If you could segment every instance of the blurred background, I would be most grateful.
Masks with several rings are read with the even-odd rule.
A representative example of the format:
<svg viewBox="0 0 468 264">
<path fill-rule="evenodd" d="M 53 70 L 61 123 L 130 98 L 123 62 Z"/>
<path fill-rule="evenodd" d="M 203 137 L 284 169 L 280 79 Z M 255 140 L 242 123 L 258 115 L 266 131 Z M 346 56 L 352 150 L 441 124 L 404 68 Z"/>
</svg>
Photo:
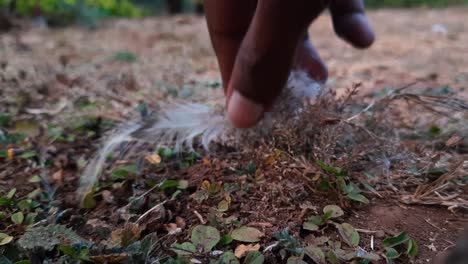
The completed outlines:
<svg viewBox="0 0 468 264">
<path fill-rule="evenodd" d="M 186 13 L 192 13 L 203 14 L 203 0 L 0 0 L 0 24 L 3 29 L 7 29 L 12 25 L 11 20 L 21 18 L 32 18 L 35 23 L 50 26 L 62 26 L 72 24 L 80 24 L 88 26 L 96 26 L 101 19 L 111 17 L 122 17 L 135 18 L 149 16 Z M 396 8 L 419 7 L 446 7 L 452 5 L 468 4 L 468 0 L 365 0 L 367 8 L 385 8 L 389 7 Z"/>
</svg>

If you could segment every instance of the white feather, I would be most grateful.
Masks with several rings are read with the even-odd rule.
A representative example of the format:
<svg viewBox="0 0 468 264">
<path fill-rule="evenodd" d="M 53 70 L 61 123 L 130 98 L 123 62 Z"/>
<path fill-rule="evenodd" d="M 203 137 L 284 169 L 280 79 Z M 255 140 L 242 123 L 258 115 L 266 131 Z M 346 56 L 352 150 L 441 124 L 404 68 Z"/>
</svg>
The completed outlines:
<svg viewBox="0 0 468 264">
<path fill-rule="evenodd" d="M 228 120 L 221 102 L 217 106 L 211 107 L 200 103 L 184 102 L 160 105 L 162 110 L 139 124 L 131 123 L 118 130 L 108 138 L 104 145 L 88 165 L 81 180 L 80 194 L 88 192 L 96 181 L 104 168 L 106 159 L 120 144 L 133 140 L 142 140 L 158 147 L 172 147 L 179 151 L 185 148 L 194 151 L 194 143 L 198 140 L 205 150 L 209 152 L 209 146 L 214 142 L 224 144 L 229 140 L 255 136 L 260 136 L 271 128 L 276 123 L 297 118 L 302 109 L 305 98 L 312 99 L 316 98 L 321 90 L 321 86 L 309 77 L 305 72 L 293 71 L 290 75 L 287 86 L 281 98 L 272 112 L 266 114 L 264 118 L 256 128 L 244 130 L 235 129 Z"/>
</svg>

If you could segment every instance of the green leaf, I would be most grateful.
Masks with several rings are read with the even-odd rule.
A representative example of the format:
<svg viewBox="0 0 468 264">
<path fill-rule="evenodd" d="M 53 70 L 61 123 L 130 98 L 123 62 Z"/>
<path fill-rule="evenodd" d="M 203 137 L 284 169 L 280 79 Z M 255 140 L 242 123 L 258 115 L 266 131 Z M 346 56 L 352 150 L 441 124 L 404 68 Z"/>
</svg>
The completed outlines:
<svg viewBox="0 0 468 264">
<path fill-rule="evenodd" d="M 354 228 L 353 226 L 347 223 L 345 223 L 337 225 L 338 230 L 340 234 L 343 239 L 349 246 L 354 247 L 358 246 L 359 244 L 360 238 L 358 233 Z"/>
<path fill-rule="evenodd" d="M 76 259 L 78 256 L 77 252 L 76 251 L 73 246 L 67 245 L 59 245 L 58 248 L 62 253 L 72 258 L 72 259 Z"/>
<path fill-rule="evenodd" d="M 27 152 L 26 152 L 20 155 L 19 158 L 26 159 L 30 159 L 37 156 L 37 153 L 34 151 L 29 151 Z"/>
<path fill-rule="evenodd" d="M 114 170 L 111 175 L 111 178 L 115 180 L 121 179 L 125 179 L 126 178 L 130 175 L 136 175 L 138 171 L 137 168 L 138 167 L 134 164 L 130 165 L 128 165 L 122 166 Z"/>
<path fill-rule="evenodd" d="M 220 234 L 219 232 L 216 228 L 209 226 L 200 225 L 195 227 L 192 231 L 191 240 L 194 245 L 198 248 L 200 248 L 205 252 L 210 252 L 213 248 L 220 240 Z"/>
<path fill-rule="evenodd" d="M 31 209 L 31 201 L 29 200 L 22 200 L 16 204 L 18 205 L 17 206 L 21 211 L 26 212 L 30 211 Z"/>
<path fill-rule="evenodd" d="M 418 254 L 418 246 L 415 240 L 414 239 L 410 239 L 408 242 L 406 254 L 410 257 L 416 257 Z"/>
<path fill-rule="evenodd" d="M 240 264 L 239 260 L 238 260 L 234 254 L 235 253 L 229 252 L 225 252 L 225 253 L 221 255 L 220 259 L 215 263 L 218 264 Z"/>
<path fill-rule="evenodd" d="M 13 239 L 13 237 L 8 235 L 4 233 L 0 233 L 0 246 L 2 246 L 10 243 Z"/>
<path fill-rule="evenodd" d="M 12 199 L 15 194 L 17 190 L 18 189 L 15 188 L 11 189 L 8 193 L 6 197 L 8 198 L 6 199 Z"/>
<path fill-rule="evenodd" d="M 307 246 L 305 249 L 304 253 L 308 256 L 316 263 L 325 263 L 325 255 L 321 248 L 311 246 Z"/>
<path fill-rule="evenodd" d="M 14 214 L 11 217 L 12 222 L 19 225 L 23 223 L 24 219 L 24 214 L 22 212 L 18 212 Z"/>
<path fill-rule="evenodd" d="M 324 171 L 339 177 L 344 176 L 346 176 L 346 172 L 341 169 L 342 168 L 330 166 L 323 162 L 319 160 L 317 160 L 316 163 L 323 171 L 324 169 Z"/>
<path fill-rule="evenodd" d="M 288 258 L 287 263 L 288 264 L 306 264 L 308 263 L 304 261 L 303 262 L 302 257 L 298 256 L 292 256 Z"/>
<path fill-rule="evenodd" d="M 162 148 L 158 150 L 158 154 L 165 160 L 167 160 L 173 157 L 175 153 L 175 151 L 171 149 L 167 148 Z"/>
<path fill-rule="evenodd" d="M 360 202 L 365 204 L 369 204 L 369 200 L 366 197 L 359 193 L 357 193 L 351 192 L 353 193 L 348 193 L 347 197 L 352 200 Z"/>
<path fill-rule="evenodd" d="M 125 62 L 130 63 L 135 62 L 137 61 L 137 57 L 134 53 L 126 51 L 122 51 L 115 54 L 113 59 L 117 61 Z"/>
<path fill-rule="evenodd" d="M 399 245 L 403 244 L 409 241 L 410 239 L 410 237 L 404 232 L 403 232 L 398 235 L 393 237 L 391 237 L 384 239 L 382 243 L 384 247 L 392 248 Z"/>
<path fill-rule="evenodd" d="M 303 228 L 306 230 L 312 231 L 316 231 L 319 230 L 319 226 L 309 221 L 305 222 L 304 221 Z"/>
<path fill-rule="evenodd" d="M 228 211 L 229 207 L 229 202 L 225 200 L 223 200 L 219 202 L 218 205 L 218 211 L 220 212 L 224 212 Z"/>
<path fill-rule="evenodd" d="M 162 190 L 163 190 L 171 188 L 178 187 L 179 185 L 179 181 L 171 180 L 167 180 L 163 182 L 162 182 L 160 186 L 158 187 Z"/>
<path fill-rule="evenodd" d="M 323 218 L 321 217 L 323 216 L 312 216 L 308 218 L 308 221 L 318 226 L 320 226 L 324 224 L 325 222 Z"/>
<path fill-rule="evenodd" d="M 400 256 L 400 252 L 399 254 L 398 251 L 391 247 L 387 247 L 385 248 L 386 254 L 386 258 L 389 259 L 396 259 Z"/>
<path fill-rule="evenodd" d="M 242 226 L 232 231 L 231 235 L 233 239 L 238 241 L 251 243 L 260 241 L 261 237 L 265 236 L 262 232 L 257 229 L 252 227 Z"/>
<path fill-rule="evenodd" d="M 30 260 L 23 260 L 15 262 L 15 264 L 31 264 Z"/>
<path fill-rule="evenodd" d="M 172 245 L 171 250 L 175 252 L 177 255 L 182 256 L 189 256 L 196 252 L 197 251 L 195 245 L 189 242 L 187 242 L 180 244 L 176 243 Z"/>
<path fill-rule="evenodd" d="M 332 250 L 328 251 L 326 255 L 326 260 L 327 258 L 328 263 L 333 264 L 340 264 L 339 258 L 338 257 L 336 253 Z"/>
<path fill-rule="evenodd" d="M 264 258 L 263 254 L 257 251 L 250 251 L 247 255 L 245 259 L 244 264 L 260 264 L 264 263 Z"/>
<path fill-rule="evenodd" d="M 219 245 L 228 245 L 232 243 L 233 239 L 231 235 L 227 234 L 227 235 L 222 236 L 219 242 Z"/>
<path fill-rule="evenodd" d="M 334 205 L 326 205 L 323 210 L 324 214 L 330 214 L 331 211 L 330 219 L 331 218 L 337 218 L 343 216 L 344 214 L 343 210 L 338 206 Z"/>
<path fill-rule="evenodd" d="M 10 199 L 9 199 L 6 197 L 0 197 L 0 205 L 2 206 L 6 206 L 10 205 L 11 202 Z"/>
<path fill-rule="evenodd" d="M 187 189 L 189 186 L 189 182 L 186 180 L 180 180 L 178 183 L 178 184 L 177 188 L 180 189 Z"/>
<path fill-rule="evenodd" d="M 35 220 L 37 216 L 37 213 L 30 213 L 26 215 L 24 222 L 25 225 L 31 225 L 35 223 Z"/>
<path fill-rule="evenodd" d="M 84 197 L 82 203 L 82 207 L 86 209 L 91 209 L 96 207 L 97 203 L 94 197 L 95 192 L 93 187 L 93 189 L 88 192 Z"/>
<path fill-rule="evenodd" d="M 28 181 L 31 183 L 40 183 L 42 180 L 40 176 L 36 175 L 35 175 Z"/>
</svg>

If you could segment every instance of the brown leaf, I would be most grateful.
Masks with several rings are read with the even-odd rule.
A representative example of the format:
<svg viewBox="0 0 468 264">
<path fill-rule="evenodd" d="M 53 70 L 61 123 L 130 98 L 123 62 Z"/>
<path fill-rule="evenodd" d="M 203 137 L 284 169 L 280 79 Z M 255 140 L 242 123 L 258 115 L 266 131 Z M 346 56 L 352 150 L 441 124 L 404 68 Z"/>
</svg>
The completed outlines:
<svg viewBox="0 0 468 264">
<path fill-rule="evenodd" d="M 177 224 L 173 223 L 168 223 L 170 224 L 165 225 L 167 231 L 170 235 L 179 233 L 181 232 L 181 228 L 178 227 Z"/>
<path fill-rule="evenodd" d="M 152 154 L 145 157 L 145 158 L 149 163 L 154 165 L 155 164 L 160 164 L 162 160 L 160 156 L 157 154 Z"/>
<path fill-rule="evenodd" d="M 126 247 L 140 238 L 141 234 L 141 230 L 139 225 L 132 223 L 127 223 L 124 227 L 116 230 L 111 233 L 111 237 L 109 242 L 113 245 L 117 246 Z"/>
<path fill-rule="evenodd" d="M 184 229 L 186 227 L 186 223 L 184 219 L 181 217 L 177 216 L 176 218 L 176 222 L 177 226 L 178 227 L 182 229 Z"/>
<path fill-rule="evenodd" d="M 130 256 L 128 254 L 124 253 L 120 254 L 112 254 L 108 255 L 92 256 L 89 258 L 95 263 L 120 263 L 128 259 L 129 259 Z"/>
<path fill-rule="evenodd" d="M 459 144 L 462 140 L 463 139 L 459 136 L 455 134 L 456 135 L 452 135 L 445 143 L 447 147 L 453 147 Z"/>
<path fill-rule="evenodd" d="M 59 170 L 52 175 L 52 178 L 53 182 L 59 185 L 62 185 L 63 181 L 63 170 L 61 169 Z"/>
<path fill-rule="evenodd" d="M 235 253 L 234 253 L 236 257 L 240 259 L 241 258 L 247 254 L 248 252 L 253 251 L 258 251 L 260 248 L 260 244 L 258 244 L 252 245 L 254 244 L 247 245 L 241 244 L 235 249 Z"/>
<path fill-rule="evenodd" d="M 114 198 L 111 191 L 107 190 L 103 190 L 101 196 L 102 194 L 102 197 L 105 202 L 110 204 L 114 202 Z"/>
</svg>

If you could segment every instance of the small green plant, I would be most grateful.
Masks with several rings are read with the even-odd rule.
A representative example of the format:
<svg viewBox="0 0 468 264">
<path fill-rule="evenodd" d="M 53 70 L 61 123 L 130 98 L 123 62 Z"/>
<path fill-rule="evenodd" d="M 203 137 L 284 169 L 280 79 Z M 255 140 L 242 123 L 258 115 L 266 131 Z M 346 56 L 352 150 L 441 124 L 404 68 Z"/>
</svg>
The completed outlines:
<svg viewBox="0 0 468 264">
<path fill-rule="evenodd" d="M 335 189 L 339 189 L 345 196 L 347 198 L 351 200 L 366 204 L 370 201 L 363 195 L 361 190 L 358 185 L 346 180 L 348 173 L 344 170 L 342 168 L 331 166 L 317 159 L 316 163 L 319 167 L 321 169 L 328 175 L 334 176 L 329 180 L 323 180 L 318 187 L 321 190 L 328 191 L 330 188 Z"/>
<path fill-rule="evenodd" d="M 412 257 L 416 257 L 418 254 L 418 248 L 417 244 L 415 240 L 410 238 L 404 231 L 398 235 L 384 239 L 382 243 L 385 249 L 385 254 L 387 261 L 387 263 L 392 264 L 397 259 L 403 256 Z"/>
<path fill-rule="evenodd" d="M 133 53 L 128 51 L 122 51 L 117 53 L 116 53 L 113 58 L 114 60 L 122 62 L 132 63 L 137 61 L 138 60 L 137 56 Z"/>
<path fill-rule="evenodd" d="M 135 175 L 138 173 L 138 170 L 136 165 L 134 164 L 129 164 L 131 165 L 127 165 L 116 168 L 112 173 L 111 176 L 113 180 L 120 180 L 125 179 L 130 176 Z"/>
<path fill-rule="evenodd" d="M 85 262 L 90 262 L 89 255 L 89 248 L 87 245 L 81 244 L 76 244 L 74 245 L 59 245 L 58 248 L 61 252 L 73 260 Z"/>
<path fill-rule="evenodd" d="M 209 226 L 200 225 L 193 228 L 191 235 L 191 242 L 185 242 L 181 244 L 176 243 L 172 245 L 172 251 L 173 251 L 180 256 L 189 256 L 197 252 L 203 252 L 208 253 L 219 243 L 221 239 L 220 232 L 216 228 Z"/>
<path fill-rule="evenodd" d="M 303 228 L 310 231 L 315 231 L 319 229 L 322 225 L 326 224 L 329 220 L 334 218 L 338 218 L 344 215 L 344 214 L 343 210 L 339 207 L 335 205 L 326 205 L 323 210 L 324 214 L 322 215 L 313 216 L 309 217 L 307 221 L 303 223 Z"/>
</svg>

